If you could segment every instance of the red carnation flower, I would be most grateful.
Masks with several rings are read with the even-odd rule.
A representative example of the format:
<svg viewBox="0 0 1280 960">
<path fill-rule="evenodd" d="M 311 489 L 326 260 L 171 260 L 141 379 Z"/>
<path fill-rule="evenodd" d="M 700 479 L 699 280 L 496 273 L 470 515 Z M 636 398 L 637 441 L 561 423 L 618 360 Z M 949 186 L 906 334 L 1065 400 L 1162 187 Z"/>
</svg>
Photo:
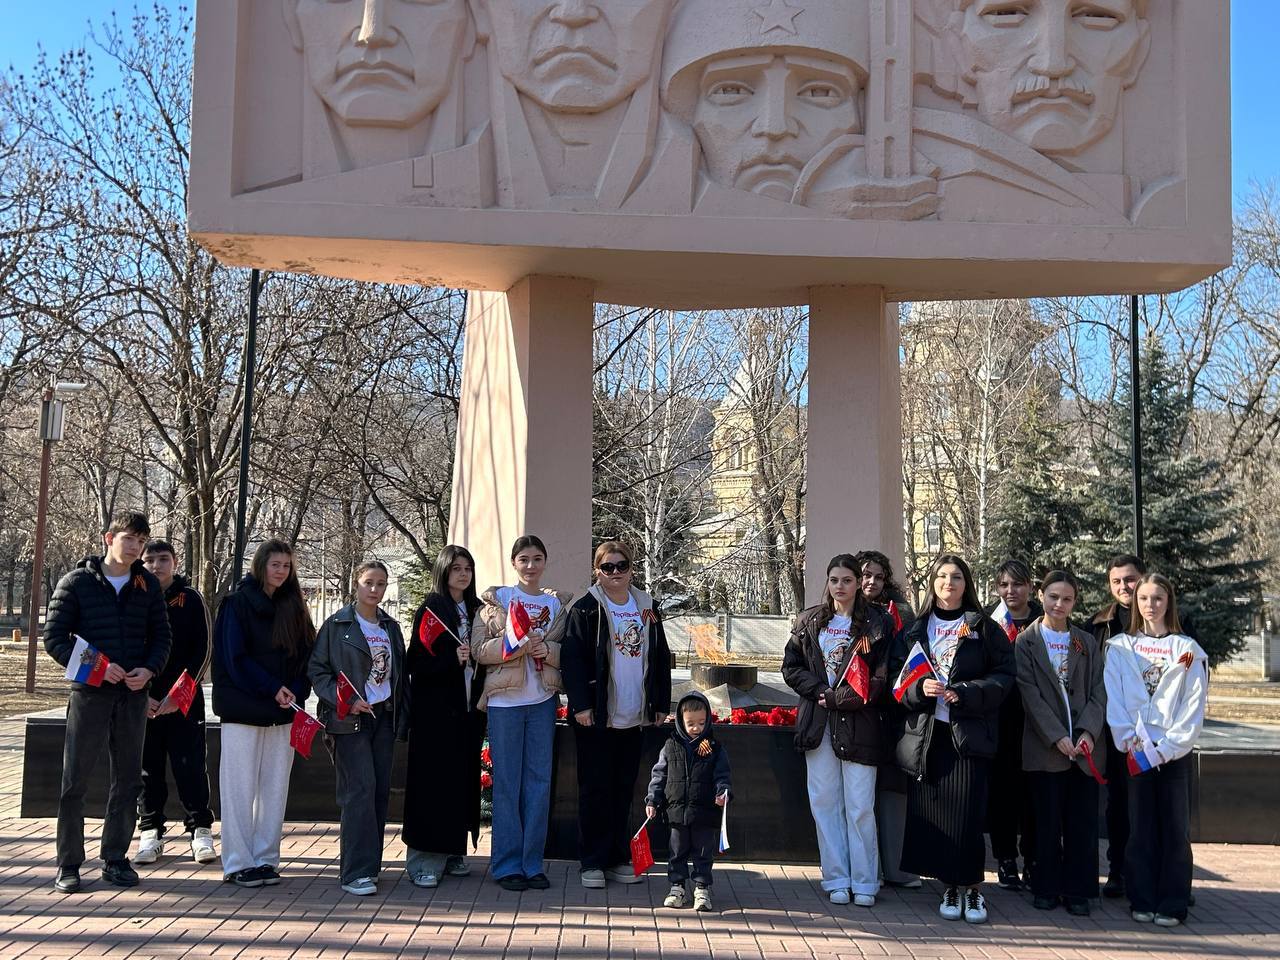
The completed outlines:
<svg viewBox="0 0 1280 960">
<path fill-rule="evenodd" d="M 480 777 L 480 783 L 483 789 L 487 789 L 493 787 L 493 779 L 491 774 L 486 771 L 482 771 Z"/>
</svg>

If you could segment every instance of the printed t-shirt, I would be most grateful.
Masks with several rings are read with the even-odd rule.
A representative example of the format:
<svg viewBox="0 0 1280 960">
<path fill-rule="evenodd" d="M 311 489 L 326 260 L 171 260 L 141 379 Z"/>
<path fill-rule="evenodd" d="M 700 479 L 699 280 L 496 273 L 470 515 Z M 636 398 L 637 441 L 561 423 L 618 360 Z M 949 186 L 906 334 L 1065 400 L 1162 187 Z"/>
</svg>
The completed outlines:
<svg viewBox="0 0 1280 960">
<path fill-rule="evenodd" d="M 966 622 L 962 612 L 957 611 L 957 616 L 951 620 L 941 619 L 935 611 L 929 615 L 928 632 L 933 663 L 937 674 L 936 679 L 944 684 L 947 683 L 961 640 L 960 631 Z M 936 700 L 934 716 L 936 720 L 950 723 L 949 706 L 940 695 Z"/>
<path fill-rule="evenodd" d="M 391 696 L 391 649 L 389 637 L 385 630 L 378 625 L 357 615 L 356 619 L 368 645 L 372 663 L 365 686 L 364 698 L 371 705 L 389 700 Z"/>
<path fill-rule="evenodd" d="M 1173 648 L 1172 633 L 1159 638 L 1154 638 L 1140 632 L 1134 638 L 1133 649 L 1143 662 L 1142 677 L 1149 697 L 1153 695 L 1162 677 L 1173 661 Z"/>
<path fill-rule="evenodd" d="M 1054 631 L 1041 624 L 1041 632 L 1050 663 L 1054 670 L 1061 684 L 1065 687 L 1068 679 L 1068 663 L 1070 648 L 1070 633 Z"/>
<path fill-rule="evenodd" d="M 643 724 L 645 700 L 644 686 L 648 633 L 638 609 L 635 599 L 632 595 L 625 604 L 617 605 L 606 598 L 607 607 L 612 635 L 610 647 L 609 713 L 608 726 L 620 729 L 632 728 Z"/>
<path fill-rule="evenodd" d="M 819 635 L 819 644 L 822 651 L 827 674 L 828 683 L 835 687 L 837 680 L 837 676 L 850 642 L 851 617 L 846 615 L 835 615 Z"/>
<path fill-rule="evenodd" d="M 560 611 L 560 601 L 547 594 L 529 594 L 516 587 L 501 587 L 495 592 L 498 601 L 508 612 L 513 601 L 519 601 L 528 614 L 531 624 L 531 635 L 525 646 L 531 643 L 533 638 L 542 636 Z M 521 657 L 524 671 L 523 683 L 520 687 L 496 692 L 489 696 L 488 705 L 502 707 L 526 706 L 545 702 L 552 694 L 544 687 L 534 658 L 526 654 Z"/>
</svg>

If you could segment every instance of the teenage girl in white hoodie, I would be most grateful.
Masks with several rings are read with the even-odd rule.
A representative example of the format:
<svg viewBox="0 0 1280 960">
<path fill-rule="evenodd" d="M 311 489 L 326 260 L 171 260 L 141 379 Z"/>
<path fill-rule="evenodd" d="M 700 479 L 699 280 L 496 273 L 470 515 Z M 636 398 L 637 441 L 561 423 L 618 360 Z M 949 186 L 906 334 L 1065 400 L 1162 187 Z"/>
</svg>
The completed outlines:
<svg viewBox="0 0 1280 960">
<path fill-rule="evenodd" d="M 1207 656 L 1199 645 L 1181 632 L 1173 584 L 1160 574 L 1147 574 L 1136 586 L 1129 633 L 1110 639 L 1105 664 L 1108 721 L 1117 749 L 1128 754 L 1130 837 L 1126 852 L 1126 880 L 1133 920 L 1174 927 L 1186 919 L 1192 876 L 1189 797 L 1190 754 L 1202 728 L 1207 690 Z"/>
</svg>

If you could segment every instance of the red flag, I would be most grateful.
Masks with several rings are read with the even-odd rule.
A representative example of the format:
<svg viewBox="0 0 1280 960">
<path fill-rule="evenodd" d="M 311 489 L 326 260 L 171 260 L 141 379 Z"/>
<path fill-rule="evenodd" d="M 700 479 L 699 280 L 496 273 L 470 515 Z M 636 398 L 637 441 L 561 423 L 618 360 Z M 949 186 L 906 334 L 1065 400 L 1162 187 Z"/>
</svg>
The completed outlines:
<svg viewBox="0 0 1280 960">
<path fill-rule="evenodd" d="M 1099 785 L 1106 786 L 1108 782 L 1095 764 L 1092 751 L 1087 744 L 1082 744 L 1082 749 L 1086 759 L 1091 775 Z"/>
<path fill-rule="evenodd" d="M 851 657 L 842 679 L 866 702 L 869 694 L 869 671 L 865 660 L 855 652 Z"/>
<path fill-rule="evenodd" d="M 362 699 L 358 691 L 344 673 L 340 672 L 338 676 L 336 691 L 336 714 L 338 720 L 344 720 L 349 714 L 353 705 Z"/>
<path fill-rule="evenodd" d="M 447 627 L 430 608 L 424 607 L 418 630 L 418 638 L 429 654 L 434 655 L 434 643 L 441 635 L 449 631 Z"/>
<path fill-rule="evenodd" d="M 630 842 L 630 850 L 634 875 L 639 877 L 650 867 L 655 863 L 647 830 L 647 820 Z"/>
<path fill-rule="evenodd" d="M 324 729 L 320 721 L 303 710 L 297 709 L 293 718 L 290 736 L 290 746 L 306 759 L 311 756 L 312 743 L 317 733 Z"/>
<path fill-rule="evenodd" d="M 167 694 L 166 699 L 175 705 L 181 712 L 183 716 L 187 716 L 194 699 L 197 689 L 196 682 L 185 669 Z"/>
<path fill-rule="evenodd" d="M 894 622 L 895 633 L 901 630 L 903 626 L 903 621 L 895 600 L 890 600 L 888 607 L 888 611 Z"/>
</svg>

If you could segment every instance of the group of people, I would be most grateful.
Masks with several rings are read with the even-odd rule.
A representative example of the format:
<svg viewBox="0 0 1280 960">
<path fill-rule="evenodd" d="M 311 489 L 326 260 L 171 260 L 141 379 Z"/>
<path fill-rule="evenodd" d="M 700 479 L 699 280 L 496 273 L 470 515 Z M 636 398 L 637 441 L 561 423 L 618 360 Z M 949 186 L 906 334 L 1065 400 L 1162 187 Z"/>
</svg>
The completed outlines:
<svg viewBox="0 0 1280 960">
<path fill-rule="evenodd" d="M 1185 920 L 1191 898 L 1190 753 L 1201 730 L 1207 691 L 1207 659 L 1178 612 L 1174 585 L 1130 554 L 1114 557 L 1107 571 L 1113 602 L 1082 626 L 1072 621 L 1081 586 L 1069 571 L 1050 571 L 1040 580 L 1038 601 L 1030 569 L 1015 559 L 1000 566 L 997 576 L 998 605 L 982 606 L 971 569 L 959 555 L 943 554 L 928 569 L 923 607 L 914 615 L 886 556 L 870 551 L 831 559 L 822 602 L 799 615 L 784 654 L 783 676 L 800 697 L 795 745 L 805 752 L 809 798 L 817 832 L 824 887 L 833 902 L 871 906 L 882 883 L 918 888 L 921 875 L 936 878 L 945 886 L 939 913 L 944 919 L 985 922 L 983 833 L 989 833 L 1000 887 L 1017 890 L 1029 885 L 1036 908 L 1087 916 L 1098 886 L 1099 787 L 1106 785 L 1109 874 L 1102 894 L 1129 898 L 1133 919 L 1173 927 Z"/>
<path fill-rule="evenodd" d="M 138 813 L 143 825 L 135 862 L 155 862 L 165 847 L 166 762 L 173 770 L 194 860 L 215 861 L 201 690 L 183 712 L 165 691 L 184 672 L 198 682 L 211 662 L 213 708 L 221 721 L 220 788 L 224 879 L 247 888 L 280 883 L 280 846 L 294 752 L 290 736 L 295 713 L 315 690 L 340 806 L 340 884 L 354 896 L 375 894 L 383 859 L 394 743 L 408 740 L 403 832 L 409 879 L 427 889 L 469 872 L 466 853 L 479 837 L 481 749 L 487 735 L 493 782 L 490 874 L 504 890 L 543 889 L 557 711 L 564 694 L 576 748 L 580 881 L 587 888 L 642 881 L 631 860 L 632 812 L 646 729 L 672 723 L 643 797 L 648 818 L 664 818 L 671 829 L 666 906 L 711 910 L 712 865 L 732 788 L 728 757 L 706 697 L 691 692 L 672 708 L 671 656 L 655 601 L 633 583 L 634 557 L 625 542 L 605 541 L 594 552 L 592 585 L 580 599 L 543 583 L 548 551 L 538 536 L 521 536 L 510 550 L 512 583 L 477 592 L 473 556 L 461 545 L 442 549 L 408 639 L 382 606 L 389 571 L 376 559 L 356 566 L 352 601 L 314 629 L 288 542 L 272 538 L 257 547 L 249 572 L 220 605 L 212 627 L 199 594 L 176 572 L 176 553 L 136 512 L 112 519 L 103 556 L 88 558 L 56 585 L 45 628 L 46 649 L 65 667 L 81 636 L 110 662 L 98 685 L 73 681 L 68 707 L 57 846 L 59 892 L 80 890 L 85 790 L 99 753 L 110 754 L 112 779 L 101 843 L 103 880 L 125 887 L 139 883 L 127 853 Z M 989 830 L 1001 887 L 1032 889 L 1035 906 L 1086 915 L 1097 891 L 1098 786 L 1107 782 L 1110 875 L 1103 893 L 1129 897 L 1134 919 L 1172 926 L 1185 919 L 1190 896 L 1189 755 L 1202 723 L 1207 682 L 1206 657 L 1179 616 L 1173 585 L 1129 555 L 1115 558 L 1108 572 L 1114 602 L 1082 627 L 1071 621 L 1080 586 L 1069 572 L 1053 571 L 1040 580 L 1038 603 L 1028 567 L 1012 560 L 998 570 L 999 610 L 983 609 L 971 570 L 959 556 L 943 555 L 930 566 L 923 607 L 914 615 L 884 553 L 867 551 L 830 560 L 822 602 L 798 615 L 784 653 L 783 676 L 799 697 L 795 741 L 804 758 L 825 889 L 834 903 L 873 906 L 882 883 L 917 888 L 925 875 L 943 883 L 942 917 L 983 923 L 984 830 Z"/>
</svg>

